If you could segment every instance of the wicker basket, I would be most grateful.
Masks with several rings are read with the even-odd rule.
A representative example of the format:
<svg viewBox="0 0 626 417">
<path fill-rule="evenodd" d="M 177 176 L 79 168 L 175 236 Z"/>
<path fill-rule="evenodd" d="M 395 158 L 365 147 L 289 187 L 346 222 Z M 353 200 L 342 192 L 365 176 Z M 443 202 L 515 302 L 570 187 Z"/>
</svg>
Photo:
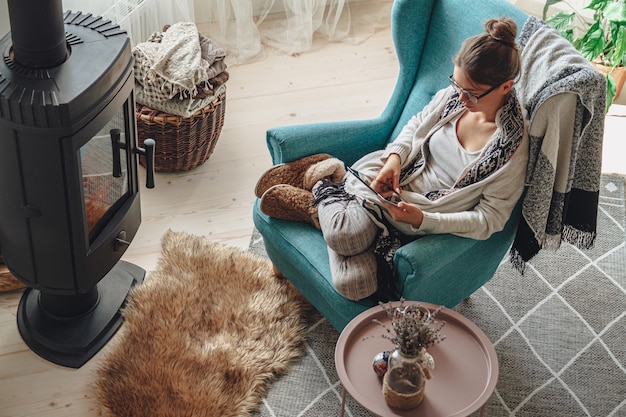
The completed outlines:
<svg viewBox="0 0 626 417">
<path fill-rule="evenodd" d="M 136 112 L 139 146 L 143 147 L 144 140 L 150 138 L 155 139 L 155 170 L 161 172 L 173 172 L 190 170 L 206 162 L 212 153 L 217 143 L 224 122 L 226 93 L 222 92 L 207 106 L 187 118 L 155 110 L 140 104 L 136 104 Z M 141 165 L 145 167 L 145 157 L 141 156 L 139 160 Z"/>
</svg>

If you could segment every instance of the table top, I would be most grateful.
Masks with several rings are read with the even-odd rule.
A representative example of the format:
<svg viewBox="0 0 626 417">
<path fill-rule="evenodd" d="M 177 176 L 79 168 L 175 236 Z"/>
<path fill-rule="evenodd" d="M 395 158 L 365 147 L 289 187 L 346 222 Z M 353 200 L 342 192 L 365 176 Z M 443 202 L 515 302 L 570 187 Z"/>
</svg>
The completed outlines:
<svg viewBox="0 0 626 417">
<path fill-rule="evenodd" d="M 345 389 L 358 403 L 375 414 L 386 417 L 403 416 L 426 416 L 457 417 L 466 416 L 480 409 L 489 399 L 495 388 L 499 372 L 498 359 L 493 345 L 481 329 L 468 319 L 453 310 L 444 308 L 436 315 L 436 320 L 447 322 L 440 333 L 447 338 L 427 350 L 435 360 L 435 368 L 432 372 L 432 379 L 426 381 L 424 401 L 415 409 L 403 411 L 390 408 L 385 402 L 382 392 L 382 380 L 373 372 L 372 363 L 375 354 L 395 348 L 389 340 L 381 337 L 385 332 L 382 326 L 372 321 L 376 318 L 390 327 L 390 320 L 382 307 L 378 306 L 367 310 L 356 317 L 346 326 L 340 335 L 335 350 L 335 361 L 338 375 Z M 437 309 L 438 305 L 422 302 L 416 302 L 432 311 Z M 404 301 L 404 305 L 417 303 L 413 301 Z M 394 307 L 400 302 L 393 302 Z"/>
</svg>

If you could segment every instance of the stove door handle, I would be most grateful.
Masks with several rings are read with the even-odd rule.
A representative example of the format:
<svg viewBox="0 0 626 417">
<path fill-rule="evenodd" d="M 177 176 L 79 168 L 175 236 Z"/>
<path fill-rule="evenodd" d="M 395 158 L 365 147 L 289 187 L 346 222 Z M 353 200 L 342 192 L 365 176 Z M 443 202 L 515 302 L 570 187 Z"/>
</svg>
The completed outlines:
<svg viewBox="0 0 626 417">
<path fill-rule="evenodd" d="M 155 143 L 154 139 L 149 138 L 144 140 L 143 144 L 144 148 L 136 147 L 136 152 L 141 155 L 145 156 L 146 160 L 146 188 L 155 188 L 154 171 L 154 159 Z"/>
<path fill-rule="evenodd" d="M 119 129 L 115 128 L 110 130 L 110 134 L 112 147 L 112 160 L 113 164 L 112 173 L 113 177 L 117 178 L 121 177 L 122 173 L 120 151 L 120 149 L 124 147 L 124 144 L 120 140 L 121 133 Z"/>
</svg>

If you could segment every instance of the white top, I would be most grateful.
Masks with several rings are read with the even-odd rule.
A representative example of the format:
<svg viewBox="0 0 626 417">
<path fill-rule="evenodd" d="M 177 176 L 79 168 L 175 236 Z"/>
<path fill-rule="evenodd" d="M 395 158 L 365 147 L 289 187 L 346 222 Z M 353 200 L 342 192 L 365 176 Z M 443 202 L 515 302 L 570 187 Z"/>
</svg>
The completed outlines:
<svg viewBox="0 0 626 417">
<path fill-rule="evenodd" d="M 457 122 L 462 114 L 452 120 L 434 133 L 431 138 L 430 143 L 430 155 L 426 166 L 422 174 L 409 184 L 407 188 L 411 191 L 421 192 L 432 191 L 443 189 L 451 189 L 463 171 L 478 158 L 482 150 L 470 152 L 463 148 L 458 139 L 456 131 Z"/>
<path fill-rule="evenodd" d="M 418 229 L 405 222 L 389 220 L 388 214 L 379 201 L 354 177 L 348 176 L 346 180 L 346 192 L 364 197 L 372 211 L 378 209 L 380 213 L 372 214 L 374 221 L 384 216 L 393 226 L 406 235 L 453 233 L 458 236 L 476 239 L 486 239 L 493 233 L 503 229 L 523 191 L 529 151 L 528 137 L 525 132 L 521 108 L 514 93 L 507 102 L 496 114 L 496 131 L 477 157 L 482 158 L 496 140 L 515 146 L 514 154 L 510 156 L 504 165 L 487 176 L 432 200 L 417 191 L 409 191 L 408 186 L 421 176 L 428 163 L 411 171 L 399 184 L 403 188 L 402 199 L 421 208 L 425 217 Z M 395 140 L 384 149 L 366 155 L 352 165 L 370 181 L 374 179 L 390 154 L 395 153 L 399 155 L 404 169 L 418 157 L 420 152 L 427 152 L 426 161 L 432 156 L 430 150 L 432 136 L 466 110 L 459 101 L 455 89 L 451 86 L 438 92 L 424 109 L 409 120 Z M 465 175 L 469 166 L 460 175 Z"/>
</svg>

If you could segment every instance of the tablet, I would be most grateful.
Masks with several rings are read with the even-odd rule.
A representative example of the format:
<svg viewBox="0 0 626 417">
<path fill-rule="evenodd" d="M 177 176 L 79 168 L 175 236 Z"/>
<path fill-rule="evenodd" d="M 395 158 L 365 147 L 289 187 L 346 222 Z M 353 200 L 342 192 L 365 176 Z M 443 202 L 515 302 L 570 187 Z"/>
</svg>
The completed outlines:
<svg viewBox="0 0 626 417">
<path fill-rule="evenodd" d="M 394 197 L 398 199 L 400 201 L 395 201 L 388 198 L 386 198 L 379 193 L 372 187 L 359 175 L 358 171 L 357 171 L 350 167 L 346 166 L 346 169 L 352 174 L 363 184 L 370 190 L 377 195 L 379 199 L 383 200 L 387 203 L 393 205 L 397 207 L 399 202 L 402 201 L 398 195 L 394 193 Z"/>
</svg>

